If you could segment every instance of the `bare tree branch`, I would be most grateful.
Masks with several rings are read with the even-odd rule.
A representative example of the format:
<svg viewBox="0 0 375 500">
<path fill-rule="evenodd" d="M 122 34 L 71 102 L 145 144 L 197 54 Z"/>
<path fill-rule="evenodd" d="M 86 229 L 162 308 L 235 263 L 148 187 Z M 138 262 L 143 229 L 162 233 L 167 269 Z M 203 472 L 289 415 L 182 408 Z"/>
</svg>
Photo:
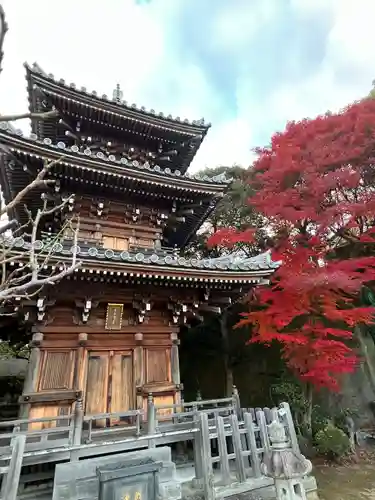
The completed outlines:
<svg viewBox="0 0 375 500">
<path fill-rule="evenodd" d="M 54 235 L 51 242 L 43 245 L 37 244 L 40 232 L 41 221 L 45 218 L 63 211 L 70 198 L 52 207 L 48 207 L 48 199 L 43 199 L 42 207 L 38 209 L 34 216 L 26 206 L 25 210 L 28 217 L 28 223 L 20 227 L 17 219 L 11 220 L 0 228 L 0 315 L 11 314 L 6 310 L 15 300 L 17 305 L 23 299 L 29 299 L 39 294 L 45 285 L 53 285 L 76 270 L 80 265 L 77 259 L 79 221 L 73 225 L 71 217 L 65 219 L 58 233 Z M 45 178 L 51 169 L 62 160 L 63 156 L 56 160 L 44 163 L 43 167 L 36 177 L 9 202 L 0 208 L 0 217 L 10 214 L 14 208 L 22 202 L 28 193 L 38 188 L 53 185 L 56 181 Z M 73 235 L 72 257 L 63 261 L 59 260 L 56 254 L 56 243 L 63 239 L 67 227 Z M 24 119 L 52 119 L 58 117 L 58 111 L 54 110 L 48 112 L 36 113 L 31 112 L 22 114 L 0 116 L 0 122 L 9 122 Z M 0 4 L 0 73 L 3 56 L 2 49 L 5 35 L 8 28 L 5 19 L 4 11 Z M 17 240 L 16 235 L 23 237 L 24 241 L 20 249 Z M 13 231 L 11 238 L 5 234 L 9 231 Z M 14 308 L 15 312 L 19 305 Z"/>
<path fill-rule="evenodd" d="M 36 119 L 45 120 L 49 119 L 56 118 L 59 114 L 57 110 L 52 110 L 50 111 L 38 113 L 30 112 L 21 114 L 7 115 L 0 115 L 0 122 L 9 122 L 16 121 L 24 119 L 32 119 L 30 120 Z"/>
<path fill-rule="evenodd" d="M 42 169 L 38 174 L 35 179 L 17 194 L 12 201 L 11 201 L 0 210 L 0 217 L 9 212 L 17 206 L 29 192 L 42 186 L 46 187 L 56 182 L 53 180 L 46 180 L 44 179 L 46 175 L 54 166 L 60 162 L 63 157 L 62 155 L 59 159 L 46 163 Z"/>
<path fill-rule="evenodd" d="M 56 234 L 46 251 L 37 251 L 36 246 L 38 227 L 43 216 L 47 213 L 51 213 L 51 209 L 46 210 L 40 209 L 34 220 L 29 250 L 17 251 L 13 248 L 13 257 L 4 258 L 4 253 L 0 248 L 0 264 L 2 267 L 2 281 L 0 285 L 0 304 L 3 304 L 13 299 L 26 296 L 31 297 L 35 295 L 35 288 L 38 292 L 46 285 L 53 285 L 76 270 L 81 264 L 77 259 L 77 248 L 79 228 L 79 223 L 77 222 L 74 229 L 70 219 L 67 221 L 59 233 L 61 237 L 65 227 L 69 227 L 73 233 L 73 251 L 71 259 L 67 262 L 58 261 L 54 253 L 55 252 L 54 245 L 57 239 Z M 19 266 L 10 273 L 6 271 L 6 262 L 18 262 Z M 55 211 L 60 210 L 65 206 L 66 202 L 55 207 Z M 51 272 L 46 274 L 44 270 L 49 267 L 52 268 Z"/>
<path fill-rule="evenodd" d="M 5 19 L 5 14 L 3 9 L 1 5 L 0 6 L 0 73 L 2 70 L 3 48 L 3 46 L 5 35 L 8 30 L 8 26 Z"/>
</svg>

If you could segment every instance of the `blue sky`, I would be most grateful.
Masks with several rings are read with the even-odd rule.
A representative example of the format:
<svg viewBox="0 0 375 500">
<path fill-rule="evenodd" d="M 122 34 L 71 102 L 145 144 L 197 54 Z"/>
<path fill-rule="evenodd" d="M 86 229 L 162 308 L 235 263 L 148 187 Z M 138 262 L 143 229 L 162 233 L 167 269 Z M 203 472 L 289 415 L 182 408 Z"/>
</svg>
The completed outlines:
<svg viewBox="0 0 375 500">
<path fill-rule="evenodd" d="M 125 100 L 178 116 L 196 119 L 203 117 L 212 123 L 212 127 L 194 162 L 193 169 L 209 166 L 238 163 L 248 165 L 252 159 L 252 147 L 267 144 L 273 131 L 282 129 L 288 120 L 314 116 L 327 110 L 336 110 L 368 93 L 375 75 L 375 35 L 372 25 L 375 12 L 375 2 L 370 0 L 232 0 L 68 0 L 60 4 L 48 0 L 2 0 L 10 27 L 5 46 L 4 70 L 0 77 L 0 113 L 25 112 L 26 100 L 23 61 L 38 62 L 45 71 L 103 93 L 110 94 L 118 81 L 122 85 Z"/>
</svg>

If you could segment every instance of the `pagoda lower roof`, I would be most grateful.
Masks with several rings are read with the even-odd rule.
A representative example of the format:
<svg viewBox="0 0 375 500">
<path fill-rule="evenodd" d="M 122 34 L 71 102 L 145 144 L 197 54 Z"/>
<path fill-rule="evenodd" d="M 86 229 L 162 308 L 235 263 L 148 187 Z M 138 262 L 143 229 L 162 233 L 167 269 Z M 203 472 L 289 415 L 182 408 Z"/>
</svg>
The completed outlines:
<svg viewBox="0 0 375 500">
<path fill-rule="evenodd" d="M 118 251 L 83 245 L 75 247 L 60 243 L 55 243 L 51 252 L 51 246 L 48 241 L 38 240 L 33 244 L 43 257 L 43 250 L 50 252 L 49 265 L 53 260 L 56 264 L 71 260 L 74 252 L 81 263 L 81 267 L 77 271 L 88 274 L 116 276 L 164 280 L 212 283 L 218 284 L 223 283 L 258 283 L 263 279 L 269 278 L 282 263 L 273 261 L 269 252 L 262 253 L 257 256 L 248 258 L 236 255 L 230 255 L 209 259 L 186 258 L 181 256 L 154 252 L 138 252 Z M 23 237 L 18 237 L 11 241 L 12 249 L 16 254 L 27 251 L 30 247 L 30 243 Z"/>
<path fill-rule="evenodd" d="M 31 113 L 47 111 L 42 106 L 41 100 L 35 94 L 35 89 L 39 89 L 45 96 L 52 99 L 54 106 L 63 112 L 88 116 L 92 119 L 92 113 L 96 114 L 98 119 L 102 117 L 103 126 L 108 123 L 125 131 L 131 131 L 146 137 L 152 137 L 162 142 L 179 144 L 183 141 L 193 140 L 190 147 L 185 150 L 181 159 L 181 170 L 185 172 L 203 141 L 206 134 L 211 125 L 205 123 L 203 119 L 190 121 L 186 119 L 174 118 L 170 115 L 166 116 L 162 112 L 158 113 L 151 109 L 147 111 L 145 107 L 134 104 L 129 105 L 126 101 L 121 100 L 116 97 L 110 98 L 105 94 L 100 97 L 96 91 L 88 92 L 86 87 L 81 87 L 79 91 L 74 83 L 67 85 L 64 79 L 56 80 L 53 74 L 46 74 L 36 63 L 32 67 L 25 63 L 29 97 L 29 106 Z M 50 126 L 47 122 L 37 121 L 32 124 L 33 132 L 39 132 L 39 135 L 46 136 L 41 130 Z M 103 113 L 108 117 L 103 120 Z"/>
</svg>

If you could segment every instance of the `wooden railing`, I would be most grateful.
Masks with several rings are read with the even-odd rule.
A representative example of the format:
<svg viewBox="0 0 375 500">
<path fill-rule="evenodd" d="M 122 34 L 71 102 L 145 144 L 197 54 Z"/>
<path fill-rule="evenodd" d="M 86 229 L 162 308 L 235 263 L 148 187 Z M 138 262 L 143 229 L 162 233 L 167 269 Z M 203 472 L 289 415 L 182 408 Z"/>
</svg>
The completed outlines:
<svg viewBox="0 0 375 500">
<path fill-rule="evenodd" d="M 201 449 L 200 460 L 196 465 L 196 477 L 201 479 L 205 492 L 205 499 L 215 499 L 214 491 L 215 487 L 229 485 L 235 482 L 243 483 L 250 479 L 262 477 L 261 464 L 264 454 L 270 451 L 271 447 L 268 429 L 268 425 L 273 421 L 278 421 L 284 424 L 292 449 L 299 451 L 297 439 L 288 403 L 282 403 L 279 408 L 251 409 L 247 408 L 242 410 L 243 420 L 239 421 L 237 414 L 232 414 L 228 417 L 216 416 L 215 430 L 210 426 L 207 414 L 201 412 L 199 420 L 199 432 L 196 437 L 195 445 Z M 214 464 L 218 464 L 217 473 L 213 473 Z M 217 439 L 217 447 L 213 442 Z M 232 469 L 230 463 L 234 464 Z"/>
<path fill-rule="evenodd" d="M 214 399 L 206 400 L 198 400 L 190 402 L 182 402 L 178 404 L 164 405 L 154 405 L 152 395 L 149 395 L 147 408 L 148 426 L 149 433 L 157 430 L 161 425 L 182 424 L 191 423 L 197 421 L 197 413 L 202 412 L 207 413 L 208 417 L 212 419 L 217 415 L 228 415 L 234 413 L 240 413 L 240 407 L 237 403 L 237 397 L 233 396 L 229 398 Z"/>
<path fill-rule="evenodd" d="M 113 414 L 100 414 L 83 417 L 81 429 L 88 425 L 87 439 L 82 432 L 83 442 L 79 441 L 72 422 L 76 424 L 81 419 L 74 417 L 61 417 L 14 421 L 14 432 L 2 435 L 10 438 L 9 446 L 1 448 L 0 473 L 4 475 L 2 493 L 3 498 L 15 500 L 21 468 L 20 463 L 28 464 L 62 460 L 75 460 L 133 449 L 140 449 L 180 441 L 192 440 L 194 444 L 194 455 L 195 475 L 204 488 L 205 498 L 213 500 L 215 496 L 215 488 L 236 483 L 243 483 L 250 479 L 262 477 L 261 468 L 263 454 L 270 450 L 268 426 L 271 421 L 277 420 L 283 423 L 290 441 L 290 447 L 298 452 L 298 444 L 288 403 L 282 403 L 279 408 L 267 409 L 241 409 L 236 413 L 232 405 L 224 406 L 229 400 L 214 400 L 218 406 L 211 408 L 197 409 L 196 402 L 184 404 L 185 412 L 174 412 L 173 418 L 189 419 L 182 428 L 180 423 L 171 425 L 160 425 L 152 431 L 149 424 L 146 429 L 142 429 L 141 421 L 143 416 L 141 411 L 124 412 Z M 110 418 L 133 418 L 135 435 L 129 436 L 115 437 L 113 429 L 94 429 L 91 422 Z M 70 425 L 36 431 L 21 430 L 26 422 L 43 422 L 70 418 Z M 70 435 L 63 446 L 60 441 L 46 438 L 39 449 L 30 448 L 30 438 L 46 434 L 50 436 L 62 430 Z M 200 406 L 206 406 L 210 403 L 198 401 Z M 155 406 L 154 415 L 158 412 Z M 212 470 L 215 466 L 215 476 Z M 177 405 L 171 405 L 170 409 Z"/>
<path fill-rule="evenodd" d="M 0 435 L 0 474 L 4 474 L 2 497 L 7 493 L 12 500 L 14 492 L 10 485 L 18 484 L 20 471 L 15 455 L 22 455 L 21 461 L 26 465 L 63 460 L 77 460 L 89 457 L 186 441 L 193 441 L 195 474 L 204 486 L 206 498 L 213 498 L 215 485 L 212 480 L 213 467 L 221 485 L 230 484 L 233 480 L 233 469 L 228 464 L 234 464 L 235 480 L 240 483 L 261 476 L 260 466 L 264 453 L 271 449 L 267 425 L 273 420 L 278 420 L 283 423 L 292 448 L 298 451 L 298 444 L 290 409 L 288 403 L 283 403 L 277 408 L 241 408 L 238 395 L 235 390 L 233 396 L 228 398 L 204 400 L 168 405 L 154 405 L 153 396 L 149 394 L 146 414 L 141 410 L 90 415 L 84 415 L 81 400 L 77 401 L 74 413 L 68 416 L 47 417 L 27 420 L 23 419 L 0 422 L 0 428 L 6 431 Z M 43 425 L 47 428 L 34 430 L 35 425 Z M 120 425 L 111 425 L 115 419 Z M 121 425 L 125 420 L 127 425 Z"/>
<path fill-rule="evenodd" d="M 7 454 L 12 441 L 16 435 L 22 434 L 26 436 L 26 449 L 31 450 L 54 448 L 59 446 L 63 446 L 69 443 L 73 443 L 74 430 L 74 415 L 72 416 L 64 416 L 46 417 L 31 419 L 22 419 L 0 422 L 0 429 L 6 429 L 5 433 L 0 433 L 0 457 Z M 49 427 L 37 429 L 32 428 L 39 424 L 45 425 Z"/>
<path fill-rule="evenodd" d="M 127 433 L 134 432 L 135 436 L 139 436 L 141 433 L 141 424 L 144 414 L 143 410 L 133 410 L 133 411 L 110 413 L 105 413 L 83 416 L 82 436 L 78 444 L 81 442 L 83 436 L 83 442 L 87 443 L 91 443 L 93 440 L 121 432 L 124 432 L 124 427 L 111 426 L 111 421 L 115 419 L 118 421 L 126 420 L 131 423 L 125 427 Z M 109 421 L 109 426 L 96 427 L 92 425 L 101 421 L 107 423 Z M 87 423 L 87 436 L 85 431 L 85 429 Z"/>
</svg>

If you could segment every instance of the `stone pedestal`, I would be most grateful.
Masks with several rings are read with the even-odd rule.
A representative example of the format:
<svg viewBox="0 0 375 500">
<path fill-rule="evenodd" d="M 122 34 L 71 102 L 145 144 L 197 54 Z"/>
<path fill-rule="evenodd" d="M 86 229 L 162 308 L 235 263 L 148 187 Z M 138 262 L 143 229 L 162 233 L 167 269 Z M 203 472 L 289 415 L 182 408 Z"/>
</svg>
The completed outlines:
<svg viewBox="0 0 375 500">
<path fill-rule="evenodd" d="M 83 460 L 76 462 L 56 464 L 53 494 L 53 500 L 114 500 L 162 500 L 179 500 L 181 496 L 181 486 L 176 477 L 176 470 L 175 465 L 171 460 L 171 447 L 162 447 Z"/>
<path fill-rule="evenodd" d="M 111 464 L 97 468 L 97 473 L 99 480 L 99 500 L 156 500 L 156 491 L 157 487 L 156 476 L 162 467 L 162 462 L 156 462 L 149 458 L 144 459 L 136 459 L 124 461 L 120 461 L 116 464 Z"/>
</svg>

